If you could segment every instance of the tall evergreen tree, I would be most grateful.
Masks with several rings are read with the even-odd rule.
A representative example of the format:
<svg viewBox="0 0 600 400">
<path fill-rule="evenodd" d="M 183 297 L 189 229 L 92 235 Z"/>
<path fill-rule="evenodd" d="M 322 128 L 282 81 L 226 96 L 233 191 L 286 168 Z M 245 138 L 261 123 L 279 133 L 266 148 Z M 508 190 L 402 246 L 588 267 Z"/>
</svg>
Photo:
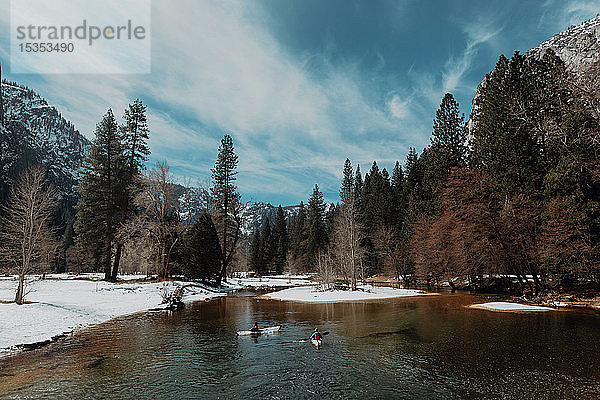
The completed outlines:
<svg viewBox="0 0 600 400">
<path fill-rule="evenodd" d="M 105 280 L 111 280 L 111 259 L 116 226 L 123 202 L 122 198 L 126 181 L 125 176 L 126 159 L 121 135 L 119 134 L 118 125 L 110 108 L 98 125 L 95 132 L 96 137 L 92 143 L 89 155 L 84 161 L 82 167 L 80 184 L 78 190 L 81 196 L 77 206 L 77 220 L 75 226 L 78 244 L 93 251 L 96 256 L 97 267 L 104 269 Z"/>
<path fill-rule="evenodd" d="M 395 192 L 396 191 L 402 191 L 402 190 L 404 183 L 404 175 L 401 167 L 399 161 L 396 161 L 393 171 L 391 179 L 391 185 Z"/>
<path fill-rule="evenodd" d="M 341 187 L 340 192 L 340 198 L 343 204 L 347 204 L 351 202 L 354 203 L 355 197 L 355 179 L 351 163 L 349 159 L 346 159 L 344 166 L 343 173 L 343 178 Z"/>
<path fill-rule="evenodd" d="M 406 189 L 409 193 L 415 190 L 420 182 L 422 178 L 418 167 L 418 155 L 415 148 L 410 147 L 407 156 L 405 165 L 406 169 Z"/>
<path fill-rule="evenodd" d="M 198 219 L 189 229 L 184 237 L 182 249 L 183 256 L 183 272 L 186 277 L 192 279 L 199 279 L 205 282 L 215 282 L 220 275 L 221 259 L 221 249 L 216 229 L 209 213 L 203 212 Z"/>
<path fill-rule="evenodd" d="M 257 229 L 255 229 L 252 238 L 249 249 L 249 269 L 257 273 L 260 273 L 262 259 L 261 248 L 261 242 L 260 231 Z"/>
<path fill-rule="evenodd" d="M 357 164 L 356 173 L 354 181 L 354 196 L 357 210 L 360 210 L 361 197 L 363 186 L 363 180 L 359 164 Z"/>
<path fill-rule="evenodd" d="M 361 197 L 360 212 L 363 225 L 368 234 L 373 234 L 378 226 L 388 225 L 392 219 L 392 205 L 393 201 L 391 188 L 387 171 L 383 174 L 379 169 L 377 164 L 374 160 L 370 171 L 366 174 Z"/>
<path fill-rule="evenodd" d="M 261 275 L 268 273 L 273 259 L 273 253 L 271 232 L 270 221 L 268 217 L 266 217 L 261 230 L 260 237 L 260 252 L 261 258 L 259 266 L 259 270 L 257 272 Z"/>
<path fill-rule="evenodd" d="M 371 273 L 378 273 L 381 265 L 381 261 L 376 250 L 379 240 L 378 236 L 382 230 L 393 228 L 393 197 L 388 175 L 379 170 L 378 164 L 374 161 L 370 170 L 365 176 L 364 184 L 361 196 L 360 211 L 360 222 L 365 234 L 365 240 L 362 242 L 366 252 L 366 263 L 369 268 Z"/>
<path fill-rule="evenodd" d="M 307 218 L 305 227 L 306 235 L 306 253 L 308 257 L 307 264 L 306 266 L 310 268 L 313 264 L 314 259 L 318 252 L 326 247 L 328 239 L 326 234 L 325 217 L 325 205 L 323 200 L 323 196 L 319 189 L 318 185 L 315 185 L 313 192 L 308 202 Z"/>
<path fill-rule="evenodd" d="M 294 258 L 297 259 L 302 257 L 306 254 L 305 250 L 306 242 L 305 232 L 306 218 L 306 208 L 303 202 L 301 201 L 298 212 L 291 222 L 290 225 L 290 249 Z"/>
<path fill-rule="evenodd" d="M 361 263 L 362 254 L 361 243 L 363 239 L 358 220 L 357 205 L 355 195 L 355 181 L 351 163 L 349 159 L 346 159 L 340 191 L 340 198 L 342 203 L 335 217 L 335 228 L 332 233 L 333 247 L 339 264 L 339 268 L 343 275 L 350 280 L 352 290 L 356 290 L 357 280 Z"/>
<path fill-rule="evenodd" d="M 286 263 L 289 241 L 284 213 L 280 204 L 277 209 L 273 230 L 273 242 L 272 246 L 274 253 L 274 260 L 276 273 L 280 275 L 283 271 Z"/>
<path fill-rule="evenodd" d="M 404 174 L 400 165 L 399 161 L 396 161 L 391 180 L 392 197 L 393 201 L 392 210 L 393 216 L 394 232 L 398 238 L 402 230 L 403 226 L 405 210 L 406 210 L 405 183 Z"/>
<path fill-rule="evenodd" d="M 443 154 L 446 168 L 460 167 L 464 165 L 466 148 L 465 141 L 464 114 L 460 114 L 459 105 L 455 100 L 452 94 L 446 93 L 443 98 L 439 108 L 436 112 L 436 117 L 433 122 L 433 131 L 431 141 L 432 147 L 439 149 Z"/>
<path fill-rule="evenodd" d="M 215 212 L 216 224 L 220 236 L 220 240 L 222 251 L 222 259 L 221 274 L 216 284 L 220 285 L 222 280 L 226 280 L 227 268 L 233 257 L 236 246 L 239 239 L 239 233 L 241 222 L 241 197 L 235 184 L 237 172 L 238 157 L 235 153 L 232 139 L 229 135 L 225 135 L 221 141 L 218 156 L 214 166 L 211 170 L 212 174 L 211 203 Z"/>
<path fill-rule="evenodd" d="M 122 198 L 120 224 L 125 224 L 133 212 L 133 197 L 136 192 L 135 184 L 137 178 L 144 169 L 144 164 L 148 159 L 150 152 L 147 142 L 149 139 L 149 131 L 146 113 L 146 107 L 138 98 L 125 110 L 124 117 L 125 123 L 121 127 L 124 155 L 127 161 L 124 173 L 124 192 Z M 112 280 L 116 280 L 118 272 L 123 245 L 123 243 L 120 239 L 116 244 L 116 248 L 112 272 L 111 276 Z"/>
<path fill-rule="evenodd" d="M 473 145 L 472 155 L 474 166 L 485 170 L 499 185 L 506 197 L 521 193 L 525 194 L 532 193 L 540 187 L 543 173 L 542 165 L 543 143 L 533 135 L 534 127 L 527 117 L 526 110 L 531 103 L 530 71 L 526 57 L 516 52 L 510 60 L 502 55 L 488 78 L 476 103 L 476 112 L 474 116 Z"/>
</svg>

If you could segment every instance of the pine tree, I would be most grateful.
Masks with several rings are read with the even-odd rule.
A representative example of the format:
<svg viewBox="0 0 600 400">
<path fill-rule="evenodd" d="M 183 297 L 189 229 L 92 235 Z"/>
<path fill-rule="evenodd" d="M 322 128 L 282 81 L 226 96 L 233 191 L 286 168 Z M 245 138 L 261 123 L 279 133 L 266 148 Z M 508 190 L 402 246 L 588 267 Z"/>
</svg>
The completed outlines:
<svg viewBox="0 0 600 400">
<path fill-rule="evenodd" d="M 306 215 L 306 208 L 301 200 L 298 212 L 291 222 L 290 227 L 290 249 L 294 258 L 298 259 L 306 255 L 306 239 L 305 235 Z"/>
<path fill-rule="evenodd" d="M 339 268 L 343 275 L 350 280 L 352 290 L 356 290 L 363 251 L 362 252 L 361 243 L 363 239 L 357 216 L 358 216 L 355 195 L 355 185 L 354 176 L 350 160 L 346 159 L 340 191 L 341 205 L 334 218 L 335 224 L 335 228 L 331 234 L 333 238 L 333 247 L 339 264 Z"/>
<path fill-rule="evenodd" d="M 358 164 L 357 163 L 356 173 L 354 181 L 354 198 L 355 198 L 357 213 L 360 209 L 361 197 L 363 186 L 363 181 L 360 169 L 360 165 Z"/>
<path fill-rule="evenodd" d="M 125 166 L 126 160 L 121 136 L 119 132 L 117 123 L 110 108 L 98 125 L 95 132 L 96 137 L 92 143 L 89 156 L 83 161 L 80 184 L 78 188 L 81 197 L 77 205 L 77 219 L 75 227 L 78 245 L 93 251 L 96 256 L 97 267 L 103 268 L 106 281 L 111 279 L 111 260 L 116 226 L 123 202 L 122 198 L 126 181 Z"/>
<path fill-rule="evenodd" d="M 349 159 L 346 159 L 344 166 L 343 173 L 343 178 L 341 187 L 340 192 L 340 198 L 343 204 L 355 203 L 355 179 L 353 175 L 353 171 L 351 163 Z M 354 204 L 351 206 L 354 207 Z"/>
<path fill-rule="evenodd" d="M 308 202 L 307 217 L 305 227 L 305 232 L 306 244 L 305 248 L 308 258 L 306 266 L 307 268 L 313 267 L 314 259 L 319 251 L 325 249 L 328 240 L 326 232 L 325 219 L 325 205 L 323 200 L 323 196 L 319 189 L 318 185 L 315 185 L 313 192 Z"/>
<path fill-rule="evenodd" d="M 120 128 L 122 133 L 124 152 L 127 162 L 123 184 L 125 189 L 122 198 L 120 224 L 124 225 L 133 212 L 132 205 L 134 196 L 136 191 L 135 185 L 136 179 L 144 169 L 144 164 L 148 159 L 150 152 L 147 142 L 149 139 L 149 131 L 146 114 L 146 106 L 137 98 L 125 111 L 124 116 L 125 124 Z M 112 280 L 116 280 L 123 246 L 123 241 L 117 241 L 113 267 L 111 276 Z"/>
<path fill-rule="evenodd" d="M 211 203 L 215 212 L 216 224 L 220 237 L 220 241 L 222 249 L 222 261 L 221 274 L 216 284 L 220 285 L 222 280 L 226 280 L 227 269 L 233 257 L 236 246 L 239 239 L 239 234 L 241 222 L 241 197 L 235 184 L 237 172 L 238 157 L 235 153 L 232 139 L 229 135 L 225 135 L 221 141 L 218 156 L 214 166 L 211 170 L 212 174 Z"/>
<path fill-rule="evenodd" d="M 400 165 L 399 161 L 396 161 L 391 180 L 391 184 L 393 203 L 392 207 L 393 217 L 394 232 L 397 238 L 400 236 L 403 229 L 404 216 L 406 208 L 405 185 L 404 174 Z"/>
<path fill-rule="evenodd" d="M 450 93 L 446 93 L 442 100 L 440 107 L 436 112 L 436 117 L 433 122 L 433 132 L 430 146 L 421 154 L 420 161 L 423 174 L 419 196 L 424 206 L 423 210 L 430 215 L 437 215 L 442 212 L 441 193 L 445 186 L 452 168 L 459 168 L 465 165 L 466 154 L 464 116 L 460 114 L 458 104 Z"/>
<path fill-rule="evenodd" d="M 476 103 L 477 111 L 474 116 L 473 145 L 472 157 L 474 166 L 485 170 L 495 180 L 506 197 L 521 193 L 532 193 L 540 186 L 543 173 L 542 166 L 542 143 L 533 134 L 533 125 L 527 121 L 526 109 L 530 103 L 531 86 L 529 85 L 528 68 L 525 56 L 517 53 L 509 60 L 502 55 L 488 78 Z"/>
<path fill-rule="evenodd" d="M 289 242 L 285 218 L 281 205 L 278 205 L 277 211 L 274 223 L 272 239 L 273 238 L 272 246 L 274 253 L 274 260 L 276 273 L 279 274 L 283 273 L 284 267 L 286 263 Z"/>
<path fill-rule="evenodd" d="M 270 267 L 273 256 L 272 240 L 271 235 L 270 221 L 268 217 L 266 217 L 261 230 L 260 237 L 260 252 L 261 258 L 259 266 L 260 267 L 258 272 L 261 276 L 269 272 Z"/>
<path fill-rule="evenodd" d="M 405 165 L 406 167 L 406 191 L 409 193 L 415 190 L 422 179 L 421 172 L 418 167 L 418 155 L 415 148 L 410 147 L 407 156 Z"/>
<path fill-rule="evenodd" d="M 249 249 L 249 269 L 259 274 L 260 273 L 262 256 L 261 251 L 261 246 L 260 233 L 258 229 L 255 229 L 252 238 Z"/>
<path fill-rule="evenodd" d="M 203 212 L 198 219 L 189 229 L 184 237 L 182 248 L 183 260 L 183 271 L 186 278 L 193 279 L 199 279 L 205 282 L 215 282 L 220 275 L 221 259 L 221 249 L 216 229 L 209 213 Z"/>
<path fill-rule="evenodd" d="M 465 142 L 464 114 L 460 114 L 459 105 L 455 100 L 452 94 L 446 93 L 443 98 L 439 108 L 436 112 L 436 117 L 433 122 L 433 131 L 431 141 L 432 147 L 437 149 L 442 152 L 447 169 L 464 166 L 466 149 Z"/>
<path fill-rule="evenodd" d="M 402 169 L 402 168 L 399 163 L 399 161 L 396 161 L 393 171 L 391 179 L 391 185 L 395 192 L 401 192 L 403 188 L 404 182 L 404 175 Z"/>
<path fill-rule="evenodd" d="M 362 194 L 360 213 L 362 222 L 368 234 L 373 234 L 378 226 L 387 225 L 392 221 L 392 205 L 393 201 L 391 188 L 387 171 L 384 173 L 380 171 L 376 162 L 374 160 L 371 170 L 366 174 Z"/>
<path fill-rule="evenodd" d="M 360 219 L 359 221 L 363 230 L 365 237 L 363 244 L 366 254 L 366 261 L 367 267 L 371 268 L 370 273 L 378 273 L 381 266 L 381 261 L 376 250 L 379 240 L 378 238 L 380 230 L 392 228 L 394 224 L 393 194 L 388 175 L 379 170 L 378 164 L 374 161 L 370 170 L 365 176 L 364 184 L 361 196 L 360 211 L 359 210 Z"/>
</svg>

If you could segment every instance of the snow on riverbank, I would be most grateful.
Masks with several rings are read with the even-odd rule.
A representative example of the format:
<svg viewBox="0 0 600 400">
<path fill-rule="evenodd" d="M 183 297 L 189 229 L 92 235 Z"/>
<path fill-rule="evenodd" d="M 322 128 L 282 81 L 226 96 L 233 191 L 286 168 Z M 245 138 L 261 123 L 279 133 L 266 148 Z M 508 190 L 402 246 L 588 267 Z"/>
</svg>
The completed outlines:
<svg viewBox="0 0 600 400">
<path fill-rule="evenodd" d="M 310 279 L 310 276 L 306 275 L 300 275 L 296 276 L 292 275 L 276 275 L 272 276 L 266 276 L 258 278 L 253 278 L 244 276 L 228 278 L 228 282 L 223 282 L 223 286 L 229 287 L 234 289 L 253 288 L 266 288 L 277 287 L 300 286 L 308 286 L 315 285 L 315 282 Z"/>
<path fill-rule="evenodd" d="M 476 304 L 469 306 L 472 308 L 482 309 L 486 310 L 504 312 L 535 312 L 550 311 L 554 308 L 539 306 L 529 305 L 516 303 L 504 302 L 487 302 L 489 303 Z"/>
<path fill-rule="evenodd" d="M 306 302 L 336 302 L 368 300 L 427 295 L 433 294 L 417 290 L 405 289 L 400 289 L 388 287 L 361 286 L 359 291 L 341 290 L 318 291 L 316 286 L 310 286 L 308 287 L 296 287 L 283 290 L 272 293 L 266 294 L 263 297 L 276 300 L 280 300 Z"/>
<path fill-rule="evenodd" d="M 26 296 L 26 301 L 32 303 L 19 306 L 13 303 L 0 303 L 0 352 L 5 351 L 16 345 L 34 343 L 47 340 L 54 336 L 93 324 L 104 322 L 118 316 L 161 307 L 163 283 L 110 283 L 102 281 L 79 280 L 68 278 L 36 281 L 27 288 L 32 291 Z M 184 302 L 200 301 L 223 295 L 198 288 L 189 287 L 184 290 Z M 0 301 L 13 301 L 17 281 L 12 279 L 1 279 L 0 284 Z M 168 285 L 182 285 L 182 282 L 172 282 Z"/>
</svg>

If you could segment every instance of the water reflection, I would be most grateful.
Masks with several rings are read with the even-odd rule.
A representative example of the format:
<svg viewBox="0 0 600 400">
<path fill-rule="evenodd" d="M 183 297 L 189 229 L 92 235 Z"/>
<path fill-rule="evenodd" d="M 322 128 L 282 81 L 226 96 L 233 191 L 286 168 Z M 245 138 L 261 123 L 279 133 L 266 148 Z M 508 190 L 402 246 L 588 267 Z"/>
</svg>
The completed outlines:
<svg viewBox="0 0 600 400">
<path fill-rule="evenodd" d="M 0 398 L 124 398 L 128 397 L 173 398 L 466 398 L 592 398 L 600 396 L 600 317 L 593 313 L 555 312 L 535 314 L 504 314 L 464 308 L 475 300 L 469 295 L 447 295 L 400 299 L 392 301 L 325 304 L 305 304 L 230 297 L 198 304 L 176 313 L 141 313 L 92 328 L 51 346 L 0 361 Z M 237 337 L 236 331 L 249 329 L 256 320 L 263 326 L 282 325 L 281 333 L 257 337 Z M 315 326 L 326 333 L 323 347 L 317 350 L 308 339 Z"/>
</svg>

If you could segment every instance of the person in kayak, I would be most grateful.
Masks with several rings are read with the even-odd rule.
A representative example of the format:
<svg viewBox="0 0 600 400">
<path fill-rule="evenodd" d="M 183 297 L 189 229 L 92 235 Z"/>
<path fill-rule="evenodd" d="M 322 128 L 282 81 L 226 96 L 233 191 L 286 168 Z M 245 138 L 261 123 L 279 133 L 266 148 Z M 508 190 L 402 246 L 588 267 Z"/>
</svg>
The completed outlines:
<svg viewBox="0 0 600 400">
<path fill-rule="evenodd" d="M 259 326 L 258 328 L 258 324 L 256 321 L 254 325 L 250 330 L 250 332 L 259 333 L 260 331 Z"/>
<path fill-rule="evenodd" d="M 321 340 L 322 338 L 322 337 L 319 331 L 318 332 L 318 328 L 315 328 L 315 329 L 312 335 L 311 336 L 311 340 Z"/>
</svg>

